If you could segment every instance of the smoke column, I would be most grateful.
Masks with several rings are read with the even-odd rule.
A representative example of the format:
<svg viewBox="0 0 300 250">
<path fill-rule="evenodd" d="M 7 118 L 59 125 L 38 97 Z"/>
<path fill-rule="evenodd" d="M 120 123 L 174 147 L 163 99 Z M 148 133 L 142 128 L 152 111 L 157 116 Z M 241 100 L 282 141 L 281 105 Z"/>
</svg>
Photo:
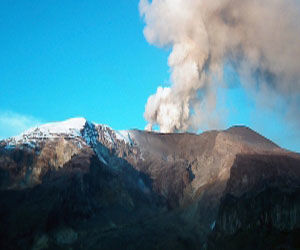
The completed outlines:
<svg viewBox="0 0 300 250">
<path fill-rule="evenodd" d="M 151 130 L 153 125 L 158 125 L 161 132 L 168 132 L 194 130 L 209 126 L 215 122 L 216 118 L 212 116 L 216 106 L 217 89 L 223 81 L 223 69 L 226 64 L 232 65 L 242 80 L 245 88 L 260 91 L 259 95 L 270 96 L 274 93 L 288 100 L 299 117 L 299 108 L 295 107 L 292 100 L 299 104 L 300 82 L 300 30 L 299 25 L 300 9 L 298 0 L 151 0 L 141 0 L 139 5 L 140 13 L 146 23 L 144 34 L 149 43 L 161 47 L 172 48 L 168 61 L 171 73 L 170 81 L 172 83 L 170 87 L 158 87 L 157 92 L 148 99 L 145 110 L 144 116 L 148 123 L 146 129 Z"/>
</svg>

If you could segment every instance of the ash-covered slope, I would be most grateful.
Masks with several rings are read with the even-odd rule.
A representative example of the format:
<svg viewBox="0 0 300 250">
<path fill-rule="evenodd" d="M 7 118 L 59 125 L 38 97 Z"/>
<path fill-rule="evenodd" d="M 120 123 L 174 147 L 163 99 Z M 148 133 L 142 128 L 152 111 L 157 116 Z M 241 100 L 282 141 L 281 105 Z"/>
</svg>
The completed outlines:
<svg viewBox="0 0 300 250">
<path fill-rule="evenodd" d="M 281 235 L 282 240 L 277 244 L 294 248 L 300 244 L 295 240 L 300 226 L 299 186 L 300 180 L 300 155 L 282 149 L 272 142 L 247 127 L 233 127 L 224 131 L 212 131 L 201 134 L 165 134 L 135 130 L 116 131 L 107 126 L 89 122 L 81 117 L 63 122 L 43 125 L 25 132 L 21 135 L 0 142 L 0 225 L 0 247 L 7 249 L 64 249 L 69 246 L 78 249 L 223 249 L 238 249 L 253 246 L 255 240 L 261 242 L 261 249 L 268 249 L 271 241 L 264 241 L 266 236 Z M 250 241 L 240 241 L 248 233 Z"/>
</svg>

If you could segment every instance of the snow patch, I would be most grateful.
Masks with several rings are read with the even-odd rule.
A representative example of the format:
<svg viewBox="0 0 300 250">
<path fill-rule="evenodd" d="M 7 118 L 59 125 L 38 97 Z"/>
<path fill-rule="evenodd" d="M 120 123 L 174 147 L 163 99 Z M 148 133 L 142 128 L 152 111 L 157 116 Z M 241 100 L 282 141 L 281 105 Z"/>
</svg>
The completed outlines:
<svg viewBox="0 0 300 250">
<path fill-rule="evenodd" d="M 32 128 L 24 132 L 20 135 L 10 138 L 6 140 L 10 145 L 19 144 L 17 143 L 30 144 L 31 147 L 37 140 L 53 139 L 60 137 L 75 138 L 81 136 L 81 131 L 86 123 L 86 119 L 82 118 L 73 118 L 65 121 L 59 122 L 55 122 L 46 124 Z"/>
<path fill-rule="evenodd" d="M 52 135 L 59 134 L 66 134 L 76 136 L 81 136 L 80 131 L 84 126 L 86 122 L 86 119 L 82 118 L 73 118 L 65 121 L 60 122 L 56 122 L 45 124 L 29 130 L 24 133 L 25 134 L 30 134 L 35 132 L 39 132 L 45 136 L 47 136 L 51 137 Z"/>
<path fill-rule="evenodd" d="M 117 140 L 122 141 L 123 141 L 128 144 L 133 145 L 133 141 L 130 135 L 130 131 L 126 130 L 117 130 L 119 131 L 115 131 L 115 133 Z"/>
</svg>

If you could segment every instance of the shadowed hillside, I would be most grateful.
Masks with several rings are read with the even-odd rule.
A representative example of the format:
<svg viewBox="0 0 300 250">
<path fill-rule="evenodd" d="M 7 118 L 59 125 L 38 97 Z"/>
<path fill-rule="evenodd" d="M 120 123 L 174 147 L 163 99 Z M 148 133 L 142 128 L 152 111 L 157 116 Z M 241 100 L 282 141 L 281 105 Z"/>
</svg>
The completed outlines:
<svg viewBox="0 0 300 250">
<path fill-rule="evenodd" d="M 0 249 L 203 249 L 244 249 L 256 246 L 260 249 L 296 249 L 300 247 L 298 239 L 300 222 L 299 190 L 300 178 L 300 156 L 280 148 L 272 142 L 246 127 L 233 127 L 224 131 L 213 131 L 200 134 L 168 134 L 154 133 L 136 130 L 115 131 L 106 126 L 91 123 L 84 120 L 78 120 L 74 129 L 69 121 L 59 125 L 46 125 L 0 143 Z"/>
</svg>

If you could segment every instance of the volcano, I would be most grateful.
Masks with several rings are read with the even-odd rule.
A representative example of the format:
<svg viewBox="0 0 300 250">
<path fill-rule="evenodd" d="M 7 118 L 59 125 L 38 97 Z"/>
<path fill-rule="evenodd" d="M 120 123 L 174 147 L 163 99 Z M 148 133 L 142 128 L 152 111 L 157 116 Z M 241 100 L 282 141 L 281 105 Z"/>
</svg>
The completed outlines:
<svg viewBox="0 0 300 250">
<path fill-rule="evenodd" d="M 106 125 L 96 124 L 81 118 L 74 118 L 66 121 L 46 124 L 31 129 L 18 136 L 0 141 L 0 249 L 7 249 L 263 249 L 300 249 L 300 155 L 284 149 L 247 127 L 237 126 L 221 131 L 209 131 L 201 134 L 183 133 L 163 133 L 134 130 L 117 131 Z"/>
</svg>

